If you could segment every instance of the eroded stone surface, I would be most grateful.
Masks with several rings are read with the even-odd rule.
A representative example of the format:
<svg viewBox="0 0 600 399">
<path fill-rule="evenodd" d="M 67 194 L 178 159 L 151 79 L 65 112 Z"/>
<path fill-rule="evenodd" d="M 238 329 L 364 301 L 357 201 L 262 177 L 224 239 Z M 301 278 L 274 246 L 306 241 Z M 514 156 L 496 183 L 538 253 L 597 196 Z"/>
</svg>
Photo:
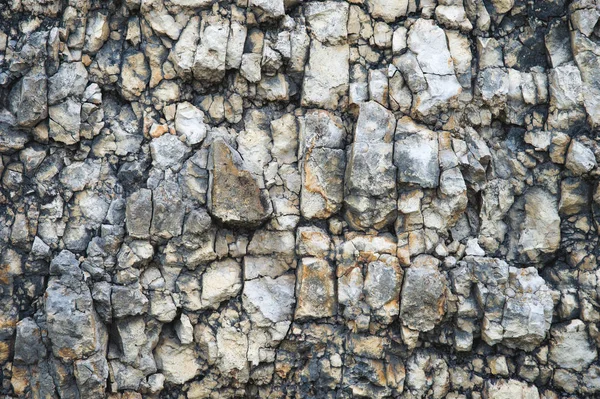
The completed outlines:
<svg viewBox="0 0 600 399">
<path fill-rule="evenodd" d="M 129 0 L 113 2 L 83 0 L 19 0 L 0 4 L 0 396 L 10 398 L 350 398 L 484 398 L 591 398 L 600 396 L 598 230 L 600 223 L 598 172 L 600 109 L 600 14 L 597 0 L 548 1 L 268 0 Z"/>
</svg>

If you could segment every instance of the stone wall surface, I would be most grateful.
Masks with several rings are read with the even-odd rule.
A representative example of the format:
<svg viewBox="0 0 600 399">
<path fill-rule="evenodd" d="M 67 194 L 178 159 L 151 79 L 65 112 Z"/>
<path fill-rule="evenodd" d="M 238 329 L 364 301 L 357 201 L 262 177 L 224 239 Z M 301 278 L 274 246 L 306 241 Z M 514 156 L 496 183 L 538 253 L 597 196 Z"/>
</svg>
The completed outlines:
<svg viewBox="0 0 600 399">
<path fill-rule="evenodd" d="M 600 0 L 0 0 L 0 398 L 86 399 L 353 398 L 547 399 L 600 397 L 600 244 Z"/>
</svg>

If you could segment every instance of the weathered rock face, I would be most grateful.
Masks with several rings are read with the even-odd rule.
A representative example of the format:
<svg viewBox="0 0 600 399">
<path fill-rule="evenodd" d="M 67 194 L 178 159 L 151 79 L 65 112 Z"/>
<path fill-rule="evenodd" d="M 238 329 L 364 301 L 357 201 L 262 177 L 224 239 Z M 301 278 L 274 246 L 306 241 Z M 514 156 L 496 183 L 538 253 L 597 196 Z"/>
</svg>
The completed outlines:
<svg viewBox="0 0 600 399">
<path fill-rule="evenodd" d="M 600 193 L 600 4 L 597 0 L 541 1 L 278 0 L 17 0 L 0 2 L 0 396 L 8 398 L 135 399 L 273 398 L 531 399 L 600 398 L 600 271 L 599 265 Z"/>
</svg>

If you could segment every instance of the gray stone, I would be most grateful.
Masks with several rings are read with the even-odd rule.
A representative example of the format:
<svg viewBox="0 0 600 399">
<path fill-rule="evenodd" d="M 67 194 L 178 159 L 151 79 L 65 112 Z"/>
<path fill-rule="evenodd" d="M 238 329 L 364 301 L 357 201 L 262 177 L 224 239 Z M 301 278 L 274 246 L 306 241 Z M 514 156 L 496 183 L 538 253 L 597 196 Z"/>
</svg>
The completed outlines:
<svg viewBox="0 0 600 399">
<path fill-rule="evenodd" d="M 43 359 L 46 358 L 47 350 L 42 341 L 42 332 L 40 328 L 32 318 L 25 318 L 17 323 L 14 353 L 14 361 L 26 364 L 34 364 Z"/>
<path fill-rule="evenodd" d="M 329 109 L 333 109 L 337 108 L 343 96 L 347 95 L 349 79 L 349 46 L 345 44 L 334 46 L 328 46 L 314 40 L 311 43 L 309 57 L 304 76 L 304 81 L 302 87 L 302 96 L 301 101 L 303 106 Z"/>
<path fill-rule="evenodd" d="M 149 238 L 150 226 L 152 218 L 152 191 L 147 189 L 141 189 L 131 194 L 127 200 L 126 211 L 126 226 L 129 233 L 133 237 L 142 239 Z"/>
<path fill-rule="evenodd" d="M 512 379 L 507 380 L 486 381 L 483 396 L 486 399 L 539 399 L 540 397 L 538 390 L 534 385 L 529 385 L 524 382 Z"/>
<path fill-rule="evenodd" d="M 50 119 L 49 124 L 49 137 L 55 141 L 70 145 L 79 142 L 80 138 L 80 128 L 81 122 L 80 118 L 81 106 L 80 102 L 72 98 L 67 98 L 65 101 L 49 107 L 49 115 Z"/>
<path fill-rule="evenodd" d="M 157 188 L 153 190 L 152 197 L 152 221 L 150 229 L 151 235 L 165 239 L 169 239 L 173 237 L 178 236 L 182 233 L 182 229 L 185 212 L 185 208 L 181 196 L 181 192 L 178 184 L 164 180 Z"/>
<path fill-rule="evenodd" d="M 309 3 L 306 5 L 305 12 L 307 23 L 313 38 L 324 44 L 329 44 L 334 45 L 344 43 L 348 34 L 347 30 L 348 10 L 349 8 L 347 3 L 340 3 L 333 1 L 324 1 L 326 2 Z"/>
<path fill-rule="evenodd" d="M 133 101 L 137 99 L 145 90 L 150 78 L 150 70 L 146 58 L 142 52 L 128 51 L 123 56 L 123 61 L 121 71 L 120 80 L 121 94 L 126 100 Z"/>
<path fill-rule="evenodd" d="M 394 164 L 397 168 L 398 172 L 397 176 L 399 184 L 415 184 L 425 188 L 434 188 L 438 186 L 440 171 L 438 157 L 438 139 L 437 134 L 423 127 L 413 125 L 409 118 L 405 117 L 398 121 L 395 138 L 394 149 Z"/>
<path fill-rule="evenodd" d="M 215 262 L 202 274 L 202 292 L 201 296 L 202 308 L 218 308 L 221 302 L 225 301 L 238 295 L 242 288 L 242 272 L 241 265 L 233 259 L 228 259 L 221 261 Z"/>
<path fill-rule="evenodd" d="M 200 144 L 206 136 L 207 132 L 207 128 L 204 122 L 204 113 L 187 101 L 183 103 L 178 104 L 175 119 L 175 127 L 178 134 L 185 137 L 188 144 L 193 145 Z"/>
<path fill-rule="evenodd" d="M 576 66 L 571 64 L 566 64 L 555 68 L 550 71 L 549 76 L 550 104 L 561 110 L 567 110 L 582 105 L 583 99 L 581 74 Z"/>
<path fill-rule="evenodd" d="M 79 360 L 74 363 L 74 373 L 78 388 L 80 393 L 84 393 L 87 398 L 94 399 L 101 399 L 105 397 L 106 382 L 109 375 L 109 370 L 108 363 L 103 353 L 96 353 L 96 354 L 86 359 Z"/>
<path fill-rule="evenodd" d="M 80 99 L 84 92 L 88 83 L 88 73 L 84 65 L 80 62 L 73 62 L 71 63 L 62 63 L 56 74 L 55 74 L 48 79 L 48 104 L 53 105 L 58 103 L 71 96 Z"/>
<path fill-rule="evenodd" d="M 585 325 L 583 321 L 576 319 L 569 322 L 556 325 L 552 327 L 551 331 L 550 360 L 557 364 L 558 367 L 579 371 L 584 369 L 597 359 L 597 351 L 595 345 L 591 342 Z"/>
<path fill-rule="evenodd" d="M 148 299 L 142 292 L 142 288 L 140 284 L 134 284 L 127 286 L 113 285 L 111 293 L 111 302 L 114 318 L 123 318 L 123 317 L 140 315 L 148 310 Z"/>
<path fill-rule="evenodd" d="M 270 18 L 277 18 L 283 16 L 285 12 L 284 7 L 284 0 L 250 0 L 249 5 L 250 7 L 255 8 L 261 11 L 266 14 Z"/>
<path fill-rule="evenodd" d="M 107 12 L 98 11 L 92 13 L 88 19 L 86 27 L 86 31 L 85 44 L 83 50 L 86 52 L 94 54 L 102 47 L 108 38 L 110 33 L 108 17 Z"/>
<path fill-rule="evenodd" d="M 71 361 L 92 355 L 98 348 L 101 333 L 102 325 L 94 309 L 91 293 L 86 284 L 75 276 L 67 274 L 58 277 L 51 277 L 45 295 L 45 304 L 47 321 L 48 337 L 50 341 L 53 355 L 66 361 Z"/>
<path fill-rule="evenodd" d="M 379 104 L 373 101 L 361 104 L 359 117 L 356 123 L 354 142 L 351 147 L 346 170 L 344 202 L 347 208 L 345 215 L 347 221 L 354 227 L 361 230 L 373 227 L 381 228 L 395 220 L 396 202 L 396 169 L 392 163 L 393 149 L 392 137 L 395 126 L 395 119 L 392 113 Z"/>
<path fill-rule="evenodd" d="M 295 279 L 294 275 L 287 274 L 274 279 L 270 277 L 262 277 L 244 282 L 242 297 L 244 308 L 249 315 L 251 320 L 258 325 L 267 326 L 273 323 L 292 320 L 294 309 L 295 299 L 294 295 Z"/>
<path fill-rule="evenodd" d="M 409 3 L 407 0 L 398 1 L 386 0 L 368 0 L 367 3 L 370 14 L 375 18 L 380 18 L 388 22 L 394 22 L 398 18 L 406 15 L 408 11 L 408 7 Z"/>
<path fill-rule="evenodd" d="M 195 54 L 194 63 L 192 69 L 194 77 L 199 80 L 210 82 L 218 82 L 224 77 L 225 73 L 227 49 L 227 41 L 229 33 L 229 20 L 222 19 L 215 15 L 202 19 L 199 45 Z"/>
<path fill-rule="evenodd" d="M 446 280 L 438 269 L 439 261 L 432 257 L 427 255 L 419 255 L 405 272 L 400 304 L 400 318 L 404 325 L 412 329 L 425 332 L 434 328 L 441 320 L 445 313 L 446 301 Z"/>
<path fill-rule="evenodd" d="M 28 127 L 33 127 L 48 116 L 48 105 L 46 99 L 48 88 L 47 77 L 43 72 L 33 68 L 29 73 L 24 76 L 12 89 L 9 96 L 9 105 L 12 112 L 16 117 L 16 121 L 19 126 Z"/>
<path fill-rule="evenodd" d="M 200 18 L 196 16 L 190 19 L 186 26 L 182 31 L 179 39 L 169 54 L 169 59 L 172 60 L 175 69 L 181 74 L 186 77 L 190 77 L 192 74 L 192 70 L 194 63 L 194 59 L 199 37 Z"/>
<path fill-rule="evenodd" d="M 190 148 L 183 143 L 178 137 L 170 134 L 165 134 L 151 141 L 150 145 L 153 161 L 153 165 L 161 169 L 172 168 L 176 170 L 180 169 L 185 159 L 190 154 Z"/>
<path fill-rule="evenodd" d="M 543 189 L 534 187 L 528 190 L 515 204 L 511 210 L 513 224 L 518 227 L 510 243 L 512 250 L 516 252 L 519 260 L 525 263 L 537 263 L 550 258 L 559 247 L 561 237 L 560 224 L 561 220 L 558 211 L 557 199 L 552 195 Z"/>
<path fill-rule="evenodd" d="M 177 384 L 182 384 L 194 378 L 200 372 L 200 366 L 198 362 L 198 355 L 193 345 L 183 345 L 175 338 L 166 336 L 162 338 L 154 352 L 158 368 L 164 376 L 166 382 Z"/>
<path fill-rule="evenodd" d="M 402 286 L 403 272 L 398 263 L 396 258 L 388 257 L 385 262 L 379 260 L 369 263 L 364 282 L 365 302 L 374 310 L 383 310 L 386 316 L 391 317 L 398 315 L 399 311 L 400 297 L 400 291 Z"/>
<path fill-rule="evenodd" d="M 573 139 L 567 152 L 565 166 L 576 175 L 581 175 L 589 172 L 597 166 L 597 162 L 593 151 L 577 140 Z"/>
</svg>

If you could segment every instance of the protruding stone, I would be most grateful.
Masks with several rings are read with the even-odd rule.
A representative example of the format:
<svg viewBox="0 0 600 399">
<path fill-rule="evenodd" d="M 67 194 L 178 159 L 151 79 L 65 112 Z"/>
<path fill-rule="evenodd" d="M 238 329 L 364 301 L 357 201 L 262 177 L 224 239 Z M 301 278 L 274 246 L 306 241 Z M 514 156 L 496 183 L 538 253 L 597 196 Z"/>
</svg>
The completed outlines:
<svg viewBox="0 0 600 399">
<path fill-rule="evenodd" d="M 297 304 L 295 314 L 295 319 L 300 319 L 321 318 L 334 316 L 337 311 L 337 305 L 334 286 L 334 274 L 333 269 L 330 264 L 326 260 L 315 258 L 302 258 L 299 267 L 296 293 L 297 299 Z"/>
<path fill-rule="evenodd" d="M 349 46 L 345 44 L 330 46 L 325 45 L 316 40 L 312 40 L 309 57 L 304 76 L 304 82 L 302 86 L 302 105 L 308 107 L 314 106 L 319 108 L 336 109 L 342 100 L 343 96 L 347 95 L 349 79 Z"/>
<path fill-rule="evenodd" d="M 402 290 L 400 308 L 400 318 L 405 325 L 412 329 L 424 332 L 433 329 L 441 320 L 445 313 L 446 299 L 446 281 L 442 274 L 438 270 L 439 261 L 432 257 L 427 255 L 420 255 L 413 261 L 411 265 L 406 271 Z"/>
<path fill-rule="evenodd" d="M 232 259 L 227 259 L 219 262 L 215 262 L 202 274 L 202 290 L 201 299 L 203 308 L 218 308 L 221 302 L 236 296 L 241 291 L 242 285 L 242 271 L 239 263 Z"/>
<path fill-rule="evenodd" d="M 598 165 L 593 151 L 577 140 L 572 140 L 567 153 L 565 166 L 576 175 L 581 175 L 589 172 Z"/>
<path fill-rule="evenodd" d="M 46 97 L 48 89 L 47 76 L 41 71 L 33 69 L 20 80 L 16 83 L 9 95 L 9 105 L 11 110 L 16 116 L 16 121 L 18 125 L 25 127 L 33 127 L 48 116 L 48 106 Z"/>
<path fill-rule="evenodd" d="M 513 224 L 519 228 L 511 242 L 511 246 L 517 254 L 519 260 L 526 263 L 537 263 L 549 259 L 559 247 L 561 236 L 557 199 L 542 188 L 530 188 L 520 200 L 516 201 L 511 210 Z"/>
<path fill-rule="evenodd" d="M 149 237 L 149 233 L 152 216 L 152 194 L 151 190 L 145 189 L 141 189 L 131 194 L 127 201 L 126 212 L 126 223 L 127 229 L 130 235 L 137 238 L 144 239 Z"/>
<path fill-rule="evenodd" d="M 189 147 L 184 144 L 178 137 L 170 134 L 163 134 L 163 135 L 151 141 L 150 146 L 154 165 L 159 168 L 162 169 L 172 168 L 177 170 L 181 168 L 183 162 L 190 152 Z"/>
<path fill-rule="evenodd" d="M 326 218 L 337 212 L 342 207 L 343 193 L 343 184 L 345 165 L 345 154 L 342 149 L 345 133 L 341 119 L 326 111 L 315 110 L 308 112 L 301 122 L 300 135 L 300 146 L 299 153 L 301 157 L 301 171 L 303 184 L 301 193 L 300 206 L 302 214 L 308 218 Z"/>
<path fill-rule="evenodd" d="M 550 360 L 562 368 L 580 371 L 584 369 L 597 359 L 597 349 L 590 340 L 586 326 L 582 321 L 577 319 L 566 323 L 555 325 L 551 330 Z"/>
<path fill-rule="evenodd" d="M 210 172 L 210 187 L 208 199 L 208 208 L 211 215 L 223 223 L 235 226 L 257 226 L 264 222 L 272 214 L 272 205 L 268 192 L 262 188 L 256 177 L 244 168 L 244 163 L 237 152 L 221 140 L 215 140 L 211 147 L 211 154 L 212 162 Z"/>
<path fill-rule="evenodd" d="M 483 394 L 485 399 L 538 399 L 541 398 L 535 385 L 529 385 L 524 382 L 512 379 L 509 380 L 487 381 L 485 385 L 485 389 Z"/>
<path fill-rule="evenodd" d="M 266 326 L 275 323 L 286 321 L 291 321 L 293 315 L 295 299 L 294 295 L 295 279 L 294 275 L 287 274 L 274 279 L 270 277 L 264 277 L 246 281 L 244 285 L 242 297 L 244 308 L 249 315 L 251 320 L 259 325 Z"/>
<path fill-rule="evenodd" d="M 394 164 L 398 170 L 398 184 L 415 184 L 425 188 L 434 188 L 438 186 L 439 182 L 440 169 L 438 158 L 438 139 L 437 134 L 423 127 L 414 124 L 407 116 L 398 121 L 395 137 L 394 152 Z"/>
<path fill-rule="evenodd" d="M 409 1 L 407 0 L 396 1 L 394 0 L 368 0 L 367 3 L 369 11 L 374 18 L 380 18 L 387 22 L 394 22 L 398 18 L 406 15 L 408 11 Z"/>
<path fill-rule="evenodd" d="M 355 228 L 363 230 L 373 227 L 379 229 L 394 221 L 396 214 L 396 169 L 392 163 L 393 149 L 392 137 L 396 122 L 392 113 L 376 102 L 371 101 L 361 104 L 354 135 L 354 142 L 351 147 L 345 177 L 345 191 L 346 219 Z"/>
</svg>

